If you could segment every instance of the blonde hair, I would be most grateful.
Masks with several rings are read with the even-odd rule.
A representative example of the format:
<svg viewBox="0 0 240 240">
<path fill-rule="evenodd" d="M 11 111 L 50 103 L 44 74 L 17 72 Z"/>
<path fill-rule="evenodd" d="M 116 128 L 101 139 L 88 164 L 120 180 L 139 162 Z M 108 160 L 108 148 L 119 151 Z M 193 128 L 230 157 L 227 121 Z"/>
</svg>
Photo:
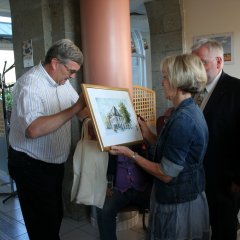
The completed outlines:
<svg viewBox="0 0 240 240">
<path fill-rule="evenodd" d="M 200 58 L 193 54 L 180 54 L 182 55 L 171 56 L 165 57 L 161 63 L 161 71 L 165 70 L 167 72 L 170 85 L 181 90 L 185 92 L 188 92 L 193 94 L 199 92 L 201 92 L 204 88 L 207 82 L 207 77 L 205 69 L 203 64 L 200 59 Z"/>
</svg>

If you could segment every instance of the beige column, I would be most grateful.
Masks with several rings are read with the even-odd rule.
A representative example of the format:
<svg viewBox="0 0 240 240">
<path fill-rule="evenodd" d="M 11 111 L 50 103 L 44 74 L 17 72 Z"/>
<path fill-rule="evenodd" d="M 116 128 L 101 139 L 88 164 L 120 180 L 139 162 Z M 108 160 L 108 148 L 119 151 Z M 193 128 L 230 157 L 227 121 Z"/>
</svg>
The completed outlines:
<svg viewBox="0 0 240 240">
<path fill-rule="evenodd" d="M 130 29 L 130 19 L 129 0 L 80 0 L 81 31 L 82 43 L 82 48 L 84 56 L 84 80 L 86 83 L 117 87 L 129 88 L 132 92 L 131 40 Z"/>
</svg>

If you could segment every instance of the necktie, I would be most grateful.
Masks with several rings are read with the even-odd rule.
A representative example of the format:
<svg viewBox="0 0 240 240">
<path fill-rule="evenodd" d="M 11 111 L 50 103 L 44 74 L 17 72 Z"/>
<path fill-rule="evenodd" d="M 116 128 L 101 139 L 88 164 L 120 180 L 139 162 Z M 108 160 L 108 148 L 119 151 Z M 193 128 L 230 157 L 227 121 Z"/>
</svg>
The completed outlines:
<svg viewBox="0 0 240 240">
<path fill-rule="evenodd" d="M 204 90 L 201 92 L 196 94 L 194 100 L 195 98 L 195 100 L 199 107 L 201 106 L 203 100 L 207 94 L 207 91 L 205 87 Z"/>
</svg>

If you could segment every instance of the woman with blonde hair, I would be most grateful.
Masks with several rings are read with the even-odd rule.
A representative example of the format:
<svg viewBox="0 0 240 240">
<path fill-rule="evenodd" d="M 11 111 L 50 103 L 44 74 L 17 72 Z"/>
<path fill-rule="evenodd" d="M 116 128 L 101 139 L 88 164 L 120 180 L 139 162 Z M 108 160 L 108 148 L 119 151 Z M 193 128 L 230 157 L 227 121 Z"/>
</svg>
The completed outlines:
<svg viewBox="0 0 240 240">
<path fill-rule="evenodd" d="M 205 240 L 209 239 L 209 221 L 208 206 L 205 194 L 205 175 L 203 167 L 203 159 L 207 148 L 208 140 L 208 128 L 201 110 L 193 100 L 192 95 L 204 89 L 207 81 L 206 73 L 203 65 L 200 59 L 196 56 L 192 54 L 184 54 L 176 56 L 171 56 L 164 59 L 161 64 L 161 69 L 163 77 L 162 84 L 164 91 L 165 98 L 172 102 L 174 110 L 165 125 L 158 137 L 152 133 L 145 122 L 140 119 L 138 119 L 144 138 L 155 147 L 154 161 L 150 161 L 134 152 L 129 148 L 124 146 L 111 146 L 110 154 L 121 155 L 131 157 L 133 161 L 154 177 L 149 222 L 149 230 L 147 236 L 147 240 Z"/>
</svg>

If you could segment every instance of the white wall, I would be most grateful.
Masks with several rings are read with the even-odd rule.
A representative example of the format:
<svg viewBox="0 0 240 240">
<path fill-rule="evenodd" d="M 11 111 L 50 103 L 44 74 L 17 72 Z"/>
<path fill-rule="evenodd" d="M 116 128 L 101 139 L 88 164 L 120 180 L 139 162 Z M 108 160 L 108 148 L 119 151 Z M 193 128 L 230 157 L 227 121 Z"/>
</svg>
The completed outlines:
<svg viewBox="0 0 240 240">
<path fill-rule="evenodd" d="M 240 1 L 238 0 L 197 0 L 180 0 L 182 4 L 183 16 L 183 35 L 184 51 L 189 52 L 191 48 L 193 41 L 193 37 L 198 36 L 202 36 L 212 34 L 233 33 L 233 64 L 225 64 L 224 68 L 225 72 L 237 77 L 240 78 L 240 23 Z"/>
</svg>

